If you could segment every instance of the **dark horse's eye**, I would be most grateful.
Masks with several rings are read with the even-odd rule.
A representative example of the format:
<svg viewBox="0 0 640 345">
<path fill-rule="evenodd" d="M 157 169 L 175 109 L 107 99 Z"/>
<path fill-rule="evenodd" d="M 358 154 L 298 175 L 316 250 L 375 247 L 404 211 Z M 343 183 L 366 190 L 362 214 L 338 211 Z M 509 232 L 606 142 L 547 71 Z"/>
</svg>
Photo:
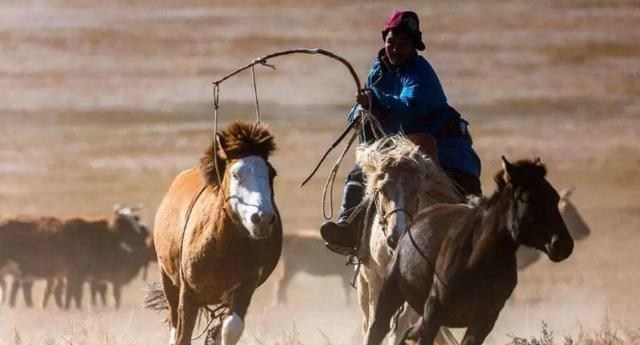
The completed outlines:
<svg viewBox="0 0 640 345">
<path fill-rule="evenodd" d="M 515 194 L 515 198 L 519 201 L 523 203 L 529 203 L 531 199 L 531 197 L 530 193 L 522 192 Z"/>
</svg>

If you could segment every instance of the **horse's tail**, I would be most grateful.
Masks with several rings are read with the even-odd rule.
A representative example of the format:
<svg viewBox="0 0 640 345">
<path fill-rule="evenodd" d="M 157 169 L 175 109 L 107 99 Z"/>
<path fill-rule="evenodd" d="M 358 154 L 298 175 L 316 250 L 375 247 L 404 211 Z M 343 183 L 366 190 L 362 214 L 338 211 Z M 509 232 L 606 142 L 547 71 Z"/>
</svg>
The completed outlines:
<svg viewBox="0 0 640 345">
<path fill-rule="evenodd" d="M 145 290 L 147 291 L 143 304 L 145 308 L 158 311 L 165 310 L 169 308 L 168 302 L 164 294 L 164 292 L 159 282 L 155 282 L 148 284 Z"/>
</svg>

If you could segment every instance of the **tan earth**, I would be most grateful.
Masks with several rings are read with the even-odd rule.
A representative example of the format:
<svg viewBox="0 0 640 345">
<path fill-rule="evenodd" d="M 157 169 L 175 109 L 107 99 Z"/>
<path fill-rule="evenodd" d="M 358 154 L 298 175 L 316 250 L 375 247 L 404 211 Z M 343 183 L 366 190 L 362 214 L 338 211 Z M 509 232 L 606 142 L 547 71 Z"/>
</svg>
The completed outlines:
<svg viewBox="0 0 640 345">
<path fill-rule="evenodd" d="M 363 79 L 381 43 L 380 28 L 393 8 L 408 8 L 419 12 L 427 45 L 426 55 L 438 72 L 450 102 L 470 121 L 476 148 L 483 162 L 482 182 L 486 194 L 494 189 L 492 177 L 503 154 L 513 159 L 540 156 L 548 166 L 550 180 L 558 189 L 575 185 L 574 202 L 593 231 L 567 261 L 556 265 L 545 259 L 524 272 L 511 302 L 505 307 L 487 344 L 504 344 L 510 340 L 507 334 L 526 336 L 539 333 L 542 319 L 559 335 L 596 330 L 607 317 L 618 330 L 640 328 L 640 56 L 640 2 L 636 0 L 496 1 L 406 1 L 398 2 L 311 0 L 233 1 L 160 0 L 124 1 L 2 1 L 0 16 L 0 214 L 63 215 L 106 215 L 114 203 L 144 202 L 143 218 L 151 223 L 157 205 L 176 173 L 194 164 L 212 136 L 212 81 L 261 55 L 288 48 L 322 47 L 349 59 Z M 287 230 L 316 228 L 321 221 L 321 186 L 331 164 L 326 164 L 306 188 L 297 187 L 342 128 L 356 88 L 343 66 L 325 57 L 297 55 L 275 59 L 276 71 L 261 67 L 256 69 L 262 119 L 274 128 L 279 149 L 272 161 L 279 174 L 276 184 L 277 201 Z M 137 280 L 125 290 L 124 306 L 120 311 L 86 306 L 83 312 L 0 307 L 0 344 L 165 344 L 169 334 L 161 315 L 141 308 L 144 282 Z M 360 313 L 354 301 L 347 307 L 339 278 L 317 278 L 302 275 L 292 282 L 288 305 L 272 309 L 270 284 L 260 289 L 251 306 L 242 344 L 359 344 Z M 221 126 L 234 119 L 255 119 L 250 73 L 246 72 L 221 85 Z M 341 186 L 336 186 L 334 200 L 338 203 Z M 349 166 L 343 165 L 338 185 Z M 150 280 L 158 280 L 155 266 Z M 44 283 L 37 283 L 37 298 Z"/>
</svg>

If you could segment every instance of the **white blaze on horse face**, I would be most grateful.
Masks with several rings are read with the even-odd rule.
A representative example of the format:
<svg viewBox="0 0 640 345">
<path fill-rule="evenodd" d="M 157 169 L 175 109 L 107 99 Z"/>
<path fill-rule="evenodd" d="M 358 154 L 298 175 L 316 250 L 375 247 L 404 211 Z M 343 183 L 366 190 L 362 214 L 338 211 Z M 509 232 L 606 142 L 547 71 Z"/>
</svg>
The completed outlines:
<svg viewBox="0 0 640 345">
<path fill-rule="evenodd" d="M 402 186 L 402 180 L 395 180 L 397 181 L 394 187 L 398 193 L 395 196 L 394 204 L 395 212 L 390 218 L 390 228 L 394 233 L 401 234 L 405 231 L 408 225 L 408 221 L 407 217 L 406 208 L 405 197 L 407 193 L 405 190 L 406 186 Z M 397 233 L 393 228 L 394 229 L 398 229 Z M 400 210 L 406 210 L 404 211 L 398 211 Z M 399 238 L 395 239 L 399 241 Z"/>
<path fill-rule="evenodd" d="M 222 345 L 235 345 L 238 341 L 243 333 L 244 327 L 244 323 L 242 319 L 235 312 L 225 318 L 223 322 L 221 333 Z"/>
<path fill-rule="evenodd" d="M 275 212 L 272 201 L 272 194 L 269 176 L 269 169 L 264 159 L 258 156 L 250 156 L 234 161 L 230 166 L 230 179 L 229 190 L 230 204 L 233 212 L 240 220 L 251 236 L 255 238 L 264 238 L 270 236 L 272 225 L 275 219 Z"/>
<path fill-rule="evenodd" d="M 385 179 L 383 186 L 384 192 L 382 197 L 388 199 L 383 204 L 384 206 L 382 211 L 385 218 L 387 229 L 387 236 L 395 236 L 394 234 L 400 235 L 404 233 L 412 220 L 408 218 L 408 212 L 414 213 L 409 204 L 414 204 L 409 201 L 416 197 L 413 193 L 408 184 L 408 180 L 399 174 Z"/>
</svg>

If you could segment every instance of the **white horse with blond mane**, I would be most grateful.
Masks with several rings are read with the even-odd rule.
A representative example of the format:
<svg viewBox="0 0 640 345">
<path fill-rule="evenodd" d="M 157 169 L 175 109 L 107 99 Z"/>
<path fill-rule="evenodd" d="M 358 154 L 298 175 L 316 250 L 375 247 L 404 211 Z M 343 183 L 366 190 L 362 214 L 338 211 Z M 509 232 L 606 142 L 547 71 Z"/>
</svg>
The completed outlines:
<svg viewBox="0 0 640 345">
<path fill-rule="evenodd" d="M 421 209 L 437 203 L 456 203 L 464 201 L 454 183 L 435 162 L 431 159 L 416 145 L 404 135 L 396 135 L 383 138 L 370 145 L 361 145 L 356 152 L 356 163 L 362 168 L 366 182 L 366 190 L 363 204 L 366 209 L 371 205 L 375 206 L 371 222 L 362 222 L 371 224 L 368 243 L 361 243 L 365 247 L 360 251 L 361 265 L 358 276 L 358 287 L 359 303 L 364 315 L 362 324 L 364 333 L 368 330 L 369 323 L 375 313 L 378 295 L 389 263 L 392 256 L 392 250 L 387 243 L 387 236 L 394 233 L 403 233 L 413 222 L 413 216 Z M 406 323 L 415 318 L 410 315 L 404 315 L 396 330 L 396 337 L 408 327 Z M 409 314 L 417 315 L 413 311 Z"/>
</svg>

